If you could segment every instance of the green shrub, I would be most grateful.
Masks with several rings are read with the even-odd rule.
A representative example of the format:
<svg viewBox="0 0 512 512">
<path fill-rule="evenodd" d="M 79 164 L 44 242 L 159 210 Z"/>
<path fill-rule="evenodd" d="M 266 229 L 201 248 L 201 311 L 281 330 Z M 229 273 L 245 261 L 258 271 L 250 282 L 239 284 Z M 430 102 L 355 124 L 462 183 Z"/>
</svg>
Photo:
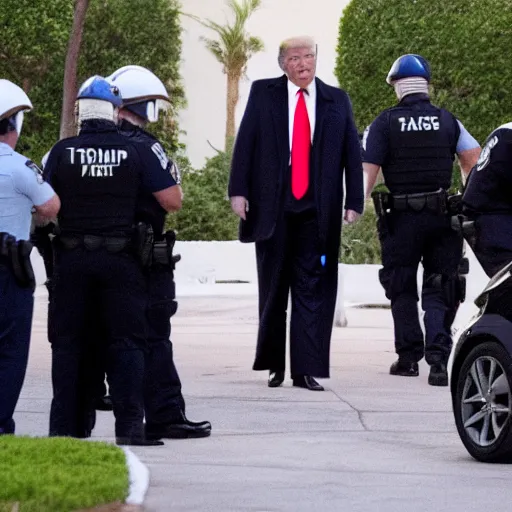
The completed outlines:
<svg viewBox="0 0 512 512">
<path fill-rule="evenodd" d="M 381 258 L 380 244 L 378 238 L 376 224 L 376 215 L 373 202 L 370 200 L 365 203 L 365 210 L 362 216 L 356 223 L 349 225 L 343 227 L 341 239 L 341 255 L 340 262 L 348 264 L 380 264 Z"/>
<path fill-rule="evenodd" d="M 127 65 L 139 65 L 148 68 L 164 82 L 171 98 L 172 108 L 169 114 L 151 128 L 166 150 L 172 154 L 178 149 L 178 127 L 176 122 L 177 112 L 185 103 L 184 93 L 179 72 L 181 49 L 180 0 L 92 0 L 87 13 L 84 38 L 80 59 L 79 82 L 95 74 L 109 75 L 118 68 Z"/>
<path fill-rule="evenodd" d="M 217 155 L 208 159 L 203 169 L 194 171 L 186 158 L 180 157 L 175 158 L 182 173 L 182 184 L 184 196 L 182 209 L 177 213 L 168 216 L 168 227 L 175 230 L 179 240 L 194 241 L 229 240 L 236 240 L 238 236 L 238 217 L 231 211 L 230 202 L 227 196 L 227 190 L 231 157 L 231 148 L 226 152 L 219 151 Z"/>
<path fill-rule="evenodd" d="M 0 78 L 6 78 L 25 88 L 35 108 L 26 116 L 22 135 L 17 150 L 25 154 L 36 162 L 40 162 L 42 157 L 58 140 L 61 114 L 64 67 L 69 35 L 73 20 L 73 2 L 69 0 L 3 0 L 0 10 L 0 24 L 2 31 L 0 42 Z M 166 84 L 171 94 L 173 113 L 155 127 L 155 132 L 167 150 L 174 152 L 178 147 L 178 128 L 175 122 L 177 109 L 184 104 L 184 96 L 179 73 L 181 46 L 181 32 L 178 0 L 91 0 L 87 13 L 78 70 L 78 85 L 89 76 L 96 74 L 107 75 L 123 65 L 136 64 L 147 67 L 157 74 Z"/>
<path fill-rule="evenodd" d="M 453 112 L 481 144 L 490 131 L 512 118 L 512 103 L 510 99 L 512 76 L 509 55 L 510 43 L 512 39 L 512 2 L 508 0 L 376 0 L 352 0 L 343 13 L 339 27 L 338 57 L 335 71 L 340 84 L 350 94 L 358 127 L 361 131 L 384 109 L 396 103 L 396 97 L 392 87 L 386 84 L 385 79 L 394 60 L 404 53 L 419 53 L 430 62 L 432 70 L 432 99 L 434 103 Z"/>
<path fill-rule="evenodd" d="M 508 0 L 371 0 L 352 0 L 343 12 L 339 27 L 338 54 L 335 72 L 340 85 L 350 96 L 358 129 L 361 133 L 382 110 L 394 105 L 397 101 L 393 88 L 386 83 L 386 77 L 394 61 L 402 54 L 413 53 L 421 54 L 429 61 L 432 71 L 431 96 L 433 103 L 452 111 L 482 145 L 489 133 L 498 126 L 512 119 L 512 103 L 509 99 L 512 80 L 512 67 L 509 63 L 509 47 L 512 40 L 512 2 Z M 373 207 L 368 205 L 364 217 L 357 224 L 344 229 L 342 240 L 342 261 L 349 263 L 376 263 L 380 261 L 380 251 L 373 218 Z M 455 164 L 451 191 L 461 190 L 460 169 Z"/>
</svg>

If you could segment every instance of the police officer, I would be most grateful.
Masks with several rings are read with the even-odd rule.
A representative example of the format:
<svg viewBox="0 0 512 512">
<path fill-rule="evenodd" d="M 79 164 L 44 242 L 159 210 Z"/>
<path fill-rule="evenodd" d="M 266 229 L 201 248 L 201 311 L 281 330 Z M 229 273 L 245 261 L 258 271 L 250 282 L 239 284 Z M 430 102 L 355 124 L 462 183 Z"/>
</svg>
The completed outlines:
<svg viewBox="0 0 512 512">
<path fill-rule="evenodd" d="M 494 130 L 486 140 L 480 158 L 470 174 L 463 196 L 464 213 L 474 222 L 473 232 L 469 238 L 470 244 L 483 269 L 489 277 L 494 276 L 499 270 L 512 261 L 512 123 L 507 123 Z M 512 304 L 510 297 L 512 286 L 509 280 L 490 293 L 487 311 L 504 316 L 512 321 Z"/>
<path fill-rule="evenodd" d="M 147 373 L 145 399 L 146 431 L 147 438 L 185 438 L 210 436 L 211 426 L 209 421 L 195 422 L 188 420 L 185 414 L 185 402 L 181 392 L 182 385 L 173 360 L 173 348 L 170 339 L 171 326 L 170 320 L 177 310 L 177 303 L 175 299 L 174 266 L 172 251 L 175 240 L 174 231 L 164 232 L 166 213 L 151 194 L 146 194 L 139 205 L 139 219 L 149 223 L 152 227 L 155 239 L 155 246 L 152 264 L 147 275 L 149 290 L 149 305 L 147 313 L 149 349 L 146 360 L 146 369 Z M 159 141 L 144 129 L 147 124 L 158 120 L 160 110 L 169 107 L 169 97 L 165 87 L 158 77 L 145 68 L 138 66 L 124 66 L 106 78 L 118 87 L 123 97 L 123 105 L 119 113 L 121 131 L 130 140 L 142 143 L 155 158 L 160 166 L 173 180 L 175 193 L 181 208 L 181 196 L 180 175 L 177 165 L 169 159 Z"/>
<path fill-rule="evenodd" d="M 52 187 L 43 181 L 41 171 L 33 162 L 15 151 L 16 146 L 22 129 L 24 112 L 33 109 L 30 100 L 22 89 L 8 80 L 0 79 L 0 86 L 0 349 L 0 434 L 15 434 L 15 425 L 13 415 L 21 390 L 26 370 L 30 343 L 33 308 L 33 294 L 35 283 L 30 257 L 32 246 L 28 241 L 32 219 L 32 208 L 40 220 L 56 217 L 61 202 Z"/>
<path fill-rule="evenodd" d="M 96 313 L 97 305 L 92 296 L 92 301 L 85 306 L 87 319 L 86 324 L 88 341 L 86 353 L 82 355 L 80 369 L 80 384 L 78 392 L 77 424 L 82 426 L 76 430 L 76 437 L 83 438 L 90 437 L 96 421 L 96 410 L 113 410 L 111 400 L 107 393 L 104 381 L 105 375 L 105 342 L 101 339 L 107 337 L 102 321 L 101 316 Z M 47 279 L 45 285 L 48 291 L 48 310 L 53 297 L 52 283 L 54 259 L 54 251 L 52 239 L 58 229 L 53 221 L 41 226 L 33 225 L 31 236 L 31 241 L 38 250 L 43 260 Z M 43 174 L 50 151 L 42 159 Z M 49 332 L 48 339 L 53 339 Z M 52 327 L 50 321 L 48 328 Z"/>
<path fill-rule="evenodd" d="M 94 298 L 96 305 L 96 312 L 107 327 L 106 365 L 115 418 L 116 443 L 130 445 L 157 445 L 163 442 L 145 439 L 143 425 L 144 410 L 143 391 L 145 341 L 146 337 L 145 312 L 147 295 L 141 262 L 148 249 L 146 239 L 134 236 L 138 198 L 144 189 L 153 194 L 166 211 L 174 208 L 173 179 L 159 166 L 153 166 L 148 149 L 119 135 L 115 120 L 121 100 L 118 90 L 101 77 L 94 76 L 84 83 L 77 96 L 79 129 L 78 136 L 61 140 L 51 149 L 45 168 L 45 175 L 61 197 L 62 207 L 58 217 L 58 233 L 55 246 L 55 261 L 49 319 L 51 326 L 53 397 L 50 418 L 50 436 L 78 436 L 81 431 L 79 416 L 80 365 L 89 343 L 86 326 L 88 306 Z"/>
<path fill-rule="evenodd" d="M 479 156 L 480 146 L 454 115 L 430 103 L 428 85 L 431 78 L 430 65 L 421 55 L 408 54 L 400 57 L 393 64 L 387 77 L 387 83 L 393 86 L 399 101 L 397 105 L 382 112 L 367 129 L 363 138 L 363 160 L 367 183 L 367 198 L 374 187 L 379 170 L 382 169 L 384 182 L 390 194 L 374 193 L 382 255 L 382 267 L 379 278 L 391 305 L 394 323 L 395 347 L 398 357 L 389 370 L 392 375 L 415 376 L 419 375 L 418 362 L 424 356 L 430 367 L 428 382 L 432 385 L 445 386 L 448 382 L 446 366 L 452 344 L 450 329 L 458 307 L 464 296 L 459 273 L 463 244 L 461 235 L 451 228 L 447 191 L 451 187 L 454 156 L 458 156 L 462 172 L 467 175 Z M 422 307 L 424 311 L 425 341 L 419 321 L 418 310 L 417 271 L 421 260 L 424 268 L 422 295 Z"/>
</svg>

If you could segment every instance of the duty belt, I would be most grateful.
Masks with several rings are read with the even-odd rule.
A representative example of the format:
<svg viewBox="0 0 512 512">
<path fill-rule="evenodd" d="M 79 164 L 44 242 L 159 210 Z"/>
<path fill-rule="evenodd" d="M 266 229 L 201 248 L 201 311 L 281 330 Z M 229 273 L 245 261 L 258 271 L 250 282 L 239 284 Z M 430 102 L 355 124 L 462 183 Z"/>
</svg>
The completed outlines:
<svg viewBox="0 0 512 512">
<path fill-rule="evenodd" d="M 31 242 L 23 240 L 17 241 L 15 237 L 5 232 L 0 232 L 0 262 L 2 262 L 11 269 L 18 285 L 22 287 L 35 287 L 35 278 L 30 258 L 30 254 L 33 247 Z"/>
<path fill-rule="evenodd" d="M 448 203 L 448 193 L 443 189 L 439 189 L 438 191 L 412 194 L 392 194 L 391 209 L 398 212 L 411 211 L 419 212 L 425 210 L 441 214 L 445 214 L 449 212 Z"/>
<path fill-rule="evenodd" d="M 116 236 L 107 236 L 91 235 L 87 235 L 61 235 L 57 237 L 60 244 L 65 250 L 72 250 L 79 247 L 83 247 L 88 250 L 92 251 L 104 248 L 111 253 L 115 253 L 132 248 L 131 238 L 126 236 L 114 237 Z"/>
</svg>

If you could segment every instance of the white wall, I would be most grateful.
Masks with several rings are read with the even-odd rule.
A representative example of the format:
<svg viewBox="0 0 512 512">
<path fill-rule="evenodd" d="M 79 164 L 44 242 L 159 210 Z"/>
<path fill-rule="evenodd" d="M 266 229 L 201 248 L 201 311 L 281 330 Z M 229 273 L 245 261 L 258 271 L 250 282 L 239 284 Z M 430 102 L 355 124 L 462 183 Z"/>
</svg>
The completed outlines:
<svg viewBox="0 0 512 512">
<path fill-rule="evenodd" d="M 175 275 L 177 296 L 216 295 L 236 296 L 241 295 L 256 295 L 258 291 L 255 252 L 254 244 L 243 244 L 237 241 L 217 242 L 183 242 L 177 241 L 174 251 L 183 257 L 177 265 Z M 378 279 L 379 265 L 352 265 L 340 264 L 340 276 L 337 309 L 337 313 L 343 312 L 344 307 L 358 304 L 389 305 Z M 468 247 L 465 252 L 470 261 L 470 273 L 467 277 L 467 300 L 460 308 L 454 327 L 460 327 L 476 310 L 473 302 L 489 281 L 471 251 Z M 32 259 L 38 285 L 44 283 L 45 278 L 44 267 L 37 250 L 33 250 Z M 216 284 L 216 281 L 237 281 L 247 281 L 239 284 Z M 418 273 L 418 282 L 421 287 L 422 269 Z M 350 308 L 345 313 L 350 326 Z M 37 293 L 44 293 L 44 289 L 39 288 Z"/>
<path fill-rule="evenodd" d="M 318 59 L 317 76 L 331 85 L 337 85 L 334 73 L 339 20 L 348 0 L 319 0 L 315 3 L 307 3 L 300 0 L 262 0 L 262 6 L 249 21 L 247 29 L 250 34 L 262 38 L 266 50 L 250 59 L 247 74 L 249 79 L 241 83 L 240 98 L 237 110 L 237 126 L 243 114 L 252 80 L 276 76 L 280 76 L 282 72 L 277 65 L 277 52 L 279 44 L 282 40 L 295 35 L 310 35 L 316 39 L 318 46 Z M 220 65 L 199 40 L 201 36 L 211 37 L 215 35 L 190 18 L 182 16 L 183 33 L 182 37 L 183 45 L 181 71 L 189 106 L 180 113 L 180 128 L 187 132 L 182 138 L 193 166 L 197 168 L 203 165 L 205 158 L 215 154 L 207 141 L 222 150 L 225 131 L 226 80 Z M 224 0 L 182 0 L 182 11 L 204 18 L 208 18 L 223 24 L 229 14 Z"/>
</svg>

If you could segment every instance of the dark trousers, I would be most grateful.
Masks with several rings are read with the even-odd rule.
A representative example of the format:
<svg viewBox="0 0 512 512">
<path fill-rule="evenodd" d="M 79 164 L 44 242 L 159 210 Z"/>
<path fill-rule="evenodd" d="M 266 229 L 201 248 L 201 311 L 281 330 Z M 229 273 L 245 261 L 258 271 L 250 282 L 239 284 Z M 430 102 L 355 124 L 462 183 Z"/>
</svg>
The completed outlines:
<svg viewBox="0 0 512 512">
<path fill-rule="evenodd" d="M 173 360 L 173 347 L 170 339 L 171 331 L 170 321 L 177 309 L 177 303 L 175 299 L 175 287 L 173 270 L 162 266 L 153 266 L 149 272 L 148 281 L 149 302 L 147 311 L 148 345 L 145 363 L 146 367 L 145 386 L 145 407 L 146 425 L 150 429 L 159 425 L 164 425 L 179 419 L 180 410 L 185 411 L 185 402 L 181 392 L 181 382 Z"/>
<path fill-rule="evenodd" d="M 259 328 L 254 370 L 284 370 L 286 354 L 286 330 L 288 295 L 291 290 L 290 352 L 291 370 L 292 376 L 308 375 L 323 378 L 329 378 L 330 343 L 336 298 L 338 265 L 337 254 L 327 254 L 325 267 L 321 262 L 322 251 L 320 245 L 317 219 L 314 211 L 309 210 L 301 213 L 285 213 L 277 223 L 273 236 L 268 240 L 256 243 L 256 251 L 259 289 Z"/>
<path fill-rule="evenodd" d="M 463 241 L 460 235 L 450 228 L 450 217 L 426 211 L 421 212 L 393 212 L 387 225 L 379 218 L 379 233 L 381 244 L 383 267 L 380 271 L 380 280 L 391 303 L 395 336 L 395 349 L 402 361 L 417 362 L 425 356 L 427 363 L 447 362 L 452 346 L 451 327 L 460 303 L 460 294 L 458 269 L 462 256 Z M 423 264 L 424 272 L 422 291 L 422 307 L 424 311 L 425 340 L 420 325 L 417 304 L 418 300 L 417 273 L 420 260 Z"/>
<path fill-rule="evenodd" d="M 144 356 L 146 332 L 145 315 L 147 296 L 145 280 L 139 264 L 131 255 L 124 253 L 113 254 L 101 249 L 89 251 L 81 247 L 73 250 L 57 250 L 50 312 L 51 326 L 49 333 L 52 350 L 52 368 L 53 398 L 50 417 L 50 436 L 79 436 L 83 428 L 79 421 L 81 404 L 80 391 L 83 384 L 83 364 L 92 349 L 87 326 L 89 310 L 87 306 L 92 296 L 96 298 L 95 314 L 100 315 L 106 327 L 107 337 L 103 340 L 105 344 L 106 368 L 116 423 L 116 437 L 142 437 L 144 410 L 143 392 L 144 376 Z"/>
<path fill-rule="evenodd" d="M 106 350 L 108 335 L 102 316 L 96 311 L 97 299 L 92 295 L 86 300 L 86 322 L 84 334 L 84 345 L 85 349 L 81 351 L 77 392 L 77 429 L 74 437 L 83 438 L 90 437 L 96 422 L 96 416 L 95 401 L 107 393 L 105 382 Z M 48 310 L 48 339 L 52 341 L 56 337 L 50 332 L 53 327 L 54 319 L 50 312 L 53 293 L 53 281 L 50 277 L 45 283 L 48 290 L 49 305 Z"/>
<path fill-rule="evenodd" d="M 31 329 L 33 310 L 33 288 L 22 288 L 16 283 L 13 273 L 4 263 L 0 262 L 0 434 L 15 434 L 15 424 L 13 416 L 24 380 L 27 366 L 31 333 Z"/>
<path fill-rule="evenodd" d="M 512 261 L 512 215 L 502 214 L 486 214 L 479 216 L 475 223 L 476 233 L 476 244 L 474 248 L 475 256 L 490 279 L 500 270 Z M 510 279 L 498 287 L 490 292 L 486 312 L 500 315 L 512 321 L 512 283 Z"/>
</svg>

